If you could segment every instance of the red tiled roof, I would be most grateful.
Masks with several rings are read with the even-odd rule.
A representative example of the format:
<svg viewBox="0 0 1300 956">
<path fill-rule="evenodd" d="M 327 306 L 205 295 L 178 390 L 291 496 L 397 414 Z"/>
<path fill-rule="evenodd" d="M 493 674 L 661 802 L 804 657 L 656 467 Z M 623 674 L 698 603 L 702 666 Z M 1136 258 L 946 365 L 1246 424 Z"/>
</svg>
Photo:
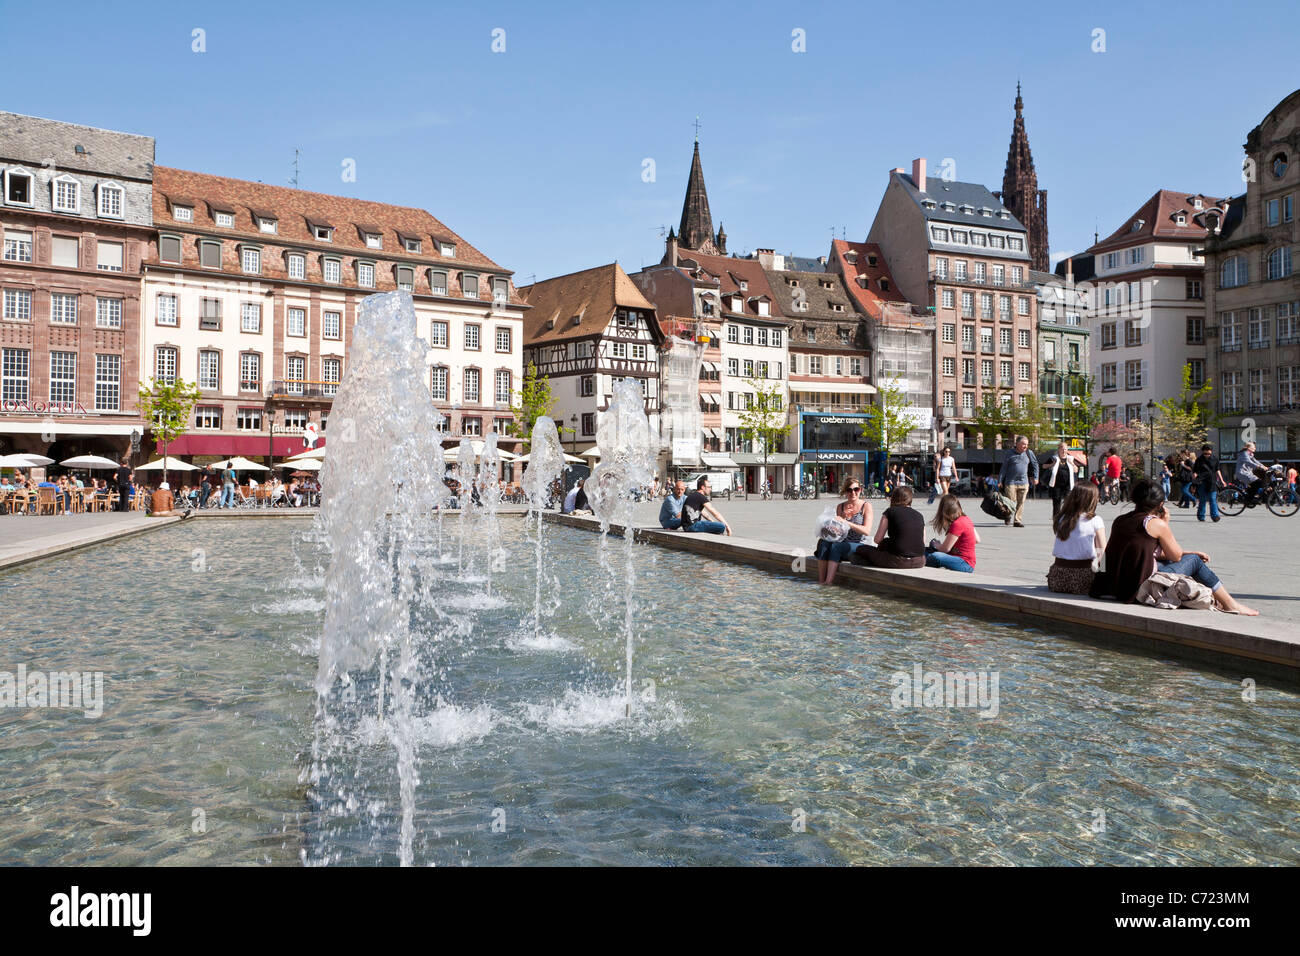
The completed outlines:
<svg viewBox="0 0 1300 956">
<path fill-rule="evenodd" d="M 531 307 L 524 317 L 525 343 L 529 345 L 587 337 L 604 333 L 617 307 L 647 311 L 652 331 L 658 329 L 654 306 L 616 262 L 543 281 L 518 289 L 520 296 Z"/>
<path fill-rule="evenodd" d="M 779 312 L 765 273 L 759 259 L 742 259 L 701 253 L 693 250 L 678 250 L 678 266 L 686 267 L 690 260 L 720 283 L 720 293 L 725 302 L 730 294 L 740 294 L 744 300 L 744 314 L 759 317 L 753 301 L 765 296 L 772 302 L 771 315 L 762 318 L 784 318 L 783 314 Z M 747 288 L 741 291 L 738 283 L 742 280 L 746 282 Z"/>
<path fill-rule="evenodd" d="M 1094 254 L 1139 244 L 1155 239 L 1194 243 L 1203 241 L 1208 233 L 1201 215 L 1205 210 L 1222 202 L 1220 198 L 1197 194 L 1161 189 L 1149 199 L 1113 233 L 1086 250 Z M 1186 212 L 1186 224 L 1179 226 L 1175 217 L 1180 212 Z M 1199 198 L 1202 202 L 1202 210 L 1194 209 L 1194 201 Z M 1136 229 L 1132 227 L 1137 220 L 1142 220 L 1142 225 Z"/>
<path fill-rule="evenodd" d="M 844 277 L 844 284 L 858 307 L 868 315 L 877 318 L 881 317 L 881 302 L 906 303 L 906 298 L 898 291 L 883 253 L 877 244 L 842 240 L 832 240 L 831 256 L 837 262 Z M 887 281 L 889 290 L 882 290 L 880 286 L 881 278 Z M 867 284 L 866 288 L 858 281 L 859 277 L 865 277 Z M 870 256 L 875 256 L 876 265 L 870 265 Z M 849 262 L 849 253 L 853 253 L 854 262 Z"/>
</svg>

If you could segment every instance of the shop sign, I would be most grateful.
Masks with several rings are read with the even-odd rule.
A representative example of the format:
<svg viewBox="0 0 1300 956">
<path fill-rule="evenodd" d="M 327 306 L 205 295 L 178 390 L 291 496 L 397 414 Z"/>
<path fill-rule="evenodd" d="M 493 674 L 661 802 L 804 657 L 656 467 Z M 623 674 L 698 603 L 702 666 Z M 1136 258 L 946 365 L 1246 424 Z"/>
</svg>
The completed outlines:
<svg viewBox="0 0 1300 956">
<path fill-rule="evenodd" d="M 54 402 L 19 400 L 4 400 L 0 405 L 0 413 L 10 414 L 57 415 L 88 415 L 87 409 L 79 402 Z"/>
</svg>

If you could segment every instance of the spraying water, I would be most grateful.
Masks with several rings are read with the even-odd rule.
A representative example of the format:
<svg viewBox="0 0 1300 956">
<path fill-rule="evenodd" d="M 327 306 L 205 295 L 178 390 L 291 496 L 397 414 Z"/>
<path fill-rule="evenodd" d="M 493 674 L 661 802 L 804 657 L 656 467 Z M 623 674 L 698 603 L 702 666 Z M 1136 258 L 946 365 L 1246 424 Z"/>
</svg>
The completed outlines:
<svg viewBox="0 0 1300 956">
<path fill-rule="evenodd" d="M 459 484 L 458 499 L 459 506 L 458 525 L 458 570 L 464 572 L 464 547 L 466 514 L 473 511 L 473 491 L 472 487 L 474 470 L 475 452 L 470 441 L 462 439 L 457 451 L 457 479 Z"/>
<path fill-rule="evenodd" d="M 498 434 L 494 430 L 487 437 L 480 457 L 477 484 L 480 505 L 479 516 L 487 552 L 486 591 L 491 596 L 493 570 L 504 570 L 507 555 L 500 545 L 500 532 L 498 512 L 503 493 L 500 477 L 501 458 L 498 448 Z"/>
<path fill-rule="evenodd" d="M 624 552 L 626 572 L 623 632 L 626 658 L 625 684 L 626 714 L 630 716 L 632 700 L 633 622 L 633 599 L 636 575 L 632 555 L 633 538 L 632 517 L 636 495 L 653 481 L 657 449 L 645 410 L 645 402 L 639 380 L 628 378 L 615 382 L 612 402 L 598 425 L 596 442 L 601 452 L 600 463 L 596 465 L 584 487 L 594 514 L 601 521 L 602 545 L 612 522 L 616 521 L 623 526 Z"/>
<path fill-rule="evenodd" d="M 534 604 L 534 639 L 541 641 L 541 592 L 543 573 L 543 512 L 553 486 L 565 467 L 563 449 L 555 423 L 548 416 L 540 416 L 533 427 L 530 447 L 529 460 L 522 483 L 536 519 L 536 574 Z"/>
</svg>

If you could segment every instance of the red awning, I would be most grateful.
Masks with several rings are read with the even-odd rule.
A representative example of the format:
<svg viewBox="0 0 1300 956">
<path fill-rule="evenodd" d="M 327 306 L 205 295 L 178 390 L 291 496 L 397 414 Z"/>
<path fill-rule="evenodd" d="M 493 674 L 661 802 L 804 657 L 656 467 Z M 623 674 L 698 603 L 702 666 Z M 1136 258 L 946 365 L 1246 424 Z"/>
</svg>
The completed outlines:
<svg viewBox="0 0 1300 956">
<path fill-rule="evenodd" d="M 268 437 L 256 435 L 209 435 L 187 434 L 176 439 L 167 446 L 167 454 L 173 456 L 191 456 L 196 455 L 226 457 L 240 456 L 247 457 L 265 457 L 268 452 Z M 300 436 L 274 436 L 272 453 L 276 458 L 283 458 L 299 454 L 307 449 Z M 317 443 L 317 447 L 323 447 L 326 441 L 322 436 Z"/>
</svg>

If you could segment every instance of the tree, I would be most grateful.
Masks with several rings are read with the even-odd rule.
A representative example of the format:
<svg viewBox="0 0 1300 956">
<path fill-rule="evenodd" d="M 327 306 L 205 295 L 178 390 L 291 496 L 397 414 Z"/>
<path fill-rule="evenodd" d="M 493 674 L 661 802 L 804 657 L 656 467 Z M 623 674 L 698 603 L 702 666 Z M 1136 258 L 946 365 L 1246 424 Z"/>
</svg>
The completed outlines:
<svg viewBox="0 0 1300 956">
<path fill-rule="evenodd" d="M 196 384 L 178 378 L 169 383 L 162 383 L 152 379 L 148 388 L 142 384 L 139 388 L 139 405 L 142 418 L 152 422 L 151 429 L 155 437 L 155 443 L 163 457 L 165 475 L 167 464 L 167 446 L 187 431 L 190 415 L 201 394 Z"/>
<path fill-rule="evenodd" d="M 1210 427 L 1217 425 L 1220 416 L 1214 411 L 1212 398 L 1213 386 L 1208 380 L 1199 387 L 1193 387 L 1190 365 L 1185 364 L 1182 370 L 1182 386 L 1180 395 L 1155 402 L 1155 427 L 1156 443 L 1164 449 L 1195 448 L 1206 441 Z"/>
<path fill-rule="evenodd" d="M 1144 458 L 1142 450 L 1143 434 L 1141 430 L 1130 425 L 1113 420 L 1101 422 L 1092 429 L 1090 436 L 1093 446 L 1115 447 L 1122 460 L 1145 474 Z"/>
<path fill-rule="evenodd" d="M 1071 396 L 1064 406 L 1062 426 L 1062 437 L 1083 438 L 1086 456 L 1091 457 L 1093 445 L 1091 434 L 1095 427 L 1105 421 L 1105 411 L 1100 401 L 1096 400 L 1093 395 L 1094 380 L 1086 377 L 1082 395 Z"/>
<path fill-rule="evenodd" d="M 1037 395 L 1029 394 L 1022 405 L 1012 408 L 1011 414 L 1015 432 L 1029 437 L 1031 450 L 1037 450 L 1047 445 L 1055 445 L 1059 437 L 1057 425 L 1052 420 L 1045 407 Z"/>
<path fill-rule="evenodd" d="M 977 407 L 971 420 L 970 429 L 981 437 L 983 449 L 990 450 L 994 448 L 998 437 L 1002 437 L 1005 445 L 1009 444 L 1009 439 L 1018 429 L 1018 416 L 1006 392 L 989 390 L 984 392 L 981 404 Z"/>
<path fill-rule="evenodd" d="M 763 450 L 763 474 L 766 481 L 770 450 L 781 443 L 794 425 L 789 421 L 783 406 L 782 392 L 779 385 L 767 384 L 767 380 L 749 379 L 748 383 L 754 390 L 753 404 L 740 414 L 738 432 L 742 440 L 750 442 L 760 442 Z"/>
<path fill-rule="evenodd" d="M 549 377 L 539 376 L 535 363 L 529 362 L 525 372 L 521 388 L 513 393 L 518 402 L 509 406 L 514 418 L 510 429 L 514 436 L 529 440 L 537 420 L 543 416 L 554 417 L 555 400 L 551 392 Z M 573 430 L 565 428 L 562 422 L 556 422 L 558 431 Z"/>
<path fill-rule="evenodd" d="M 882 467 L 888 472 L 890 451 L 894 446 L 900 445 L 914 426 L 914 419 L 911 413 L 912 407 L 904 391 L 898 386 L 899 376 L 895 375 L 887 380 L 879 380 L 875 403 L 864 407 L 866 417 L 861 426 L 861 433 L 886 456 Z"/>
</svg>

